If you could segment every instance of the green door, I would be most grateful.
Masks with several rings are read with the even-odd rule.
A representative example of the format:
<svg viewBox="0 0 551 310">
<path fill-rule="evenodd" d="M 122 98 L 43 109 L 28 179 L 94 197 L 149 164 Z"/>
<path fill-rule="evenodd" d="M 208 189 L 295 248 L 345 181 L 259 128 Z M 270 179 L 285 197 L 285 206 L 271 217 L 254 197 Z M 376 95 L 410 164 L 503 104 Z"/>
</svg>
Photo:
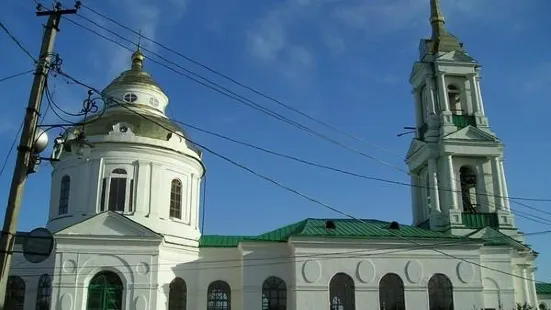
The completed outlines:
<svg viewBox="0 0 551 310">
<path fill-rule="evenodd" d="M 123 287 L 121 279 L 113 272 L 106 271 L 96 274 L 90 282 L 88 289 L 87 310 L 122 310 L 122 299 Z"/>
</svg>

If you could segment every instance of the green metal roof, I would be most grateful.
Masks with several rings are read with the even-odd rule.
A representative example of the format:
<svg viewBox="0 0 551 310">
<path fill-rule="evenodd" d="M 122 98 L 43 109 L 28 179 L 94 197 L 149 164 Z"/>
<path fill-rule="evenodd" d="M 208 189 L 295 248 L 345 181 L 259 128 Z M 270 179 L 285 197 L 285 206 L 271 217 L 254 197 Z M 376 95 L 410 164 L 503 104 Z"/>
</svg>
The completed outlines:
<svg viewBox="0 0 551 310">
<path fill-rule="evenodd" d="M 200 240 L 200 247 L 236 247 L 241 241 L 274 242 L 287 242 L 290 237 L 317 238 L 365 239 L 380 239 L 389 238 L 396 239 L 402 237 L 406 238 L 425 239 L 466 239 L 463 237 L 459 237 L 414 226 L 404 225 L 400 225 L 399 229 L 389 229 L 390 222 L 368 219 L 361 220 L 353 219 L 314 219 L 310 218 L 255 236 L 232 236 L 210 235 L 203 235 Z M 333 221 L 335 225 L 335 229 L 326 229 L 326 221 Z"/>
<path fill-rule="evenodd" d="M 551 294 L 551 283 L 537 283 L 535 284 L 536 288 L 536 293 L 539 294 Z"/>
</svg>

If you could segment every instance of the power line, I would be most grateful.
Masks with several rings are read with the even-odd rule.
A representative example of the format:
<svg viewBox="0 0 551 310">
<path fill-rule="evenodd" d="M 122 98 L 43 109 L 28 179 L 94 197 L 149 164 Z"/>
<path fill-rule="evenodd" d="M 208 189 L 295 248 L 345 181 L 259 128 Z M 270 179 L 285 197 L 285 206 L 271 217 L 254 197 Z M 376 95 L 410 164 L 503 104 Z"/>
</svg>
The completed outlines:
<svg viewBox="0 0 551 310">
<path fill-rule="evenodd" d="M 319 137 L 325 140 L 368 158 L 395 169 L 409 175 L 420 179 L 420 176 L 405 170 L 392 164 L 370 155 L 360 150 L 346 145 L 341 142 L 313 130 L 305 126 L 287 118 L 276 112 L 274 112 L 244 97 L 205 78 L 158 54 L 144 48 L 142 49 L 159 58 L 207 82 L 202 82 L 187 74 L 179 71 L 144 54 L 147 59 L 189 79 L 250 107 L 260 111 L 279 120 L 283 121 L 297 128 Z M 74 21 L 67 18 L 73 24 L 97 35 L 132 52 L 130 48 L 118 42 Z M 100 28 L 134 45 L 137 45 L 130 40 L 99 24 L 79 14 L 79 16 Z M 526 199 L 522 197 L 510 197 L 511 200 L 516 203 L 513 199 L 523 200 L 551 202 L 551 199 L 530 198 Z M 544 211 L 526 204 L 520 204 L 523 206 L 539 212 L 551 215 L 551 212 Z M 504 196 L 491 193 L 489 195 L 498 198 L 504 198 Z M 458 180 L 454 178 L 455 181 L 460 181 Z"/>
<path fill-rule="evenodd" d="M 369 176 L 338 168 L 309 161 L 290 155 L 274 151 L 245 142 L 214 132 L 213 132 L 185 122 L 173 119 L 172 121 L 196 130 L 225 140 L 270 154 L 280 157 L 286 158 L 304 164 L 352 176 L 360 178 L 392 184 L 410 187 L 434 189 L 434 188 L 398 181 L 388 179 Z M 461 190 L 454 190 L 447 188 L 439 188 L 442 190 L 452 192 L 461 193 Z M 496 195 L 485 194 L 481 194 L 481 196 L 490 196 L 494 197 Z M 522 199 L 528 200 L 532 198 L 519 197 Z M 511 199 L 512 198 L 503 196 L 503 198 L 507 198 Z M 538 211 L 545 212 L 541 210 L 535 209 Z M 551 215 L 551 212 L 546 214 Z"/>
<path fill-rule="evenodd" d="M 24 47 L 21 43 L 8 29 L 1 21 L 0 24 L 0 28 L 2 28 L 6 33 L 23 52 L 35 63 L 37 63 L 37 61 L 33 55 Z"/>
<path fill-rule="evenodd" d="M 36 71 L 33 69 L 29 70 L 26 70 L 28 71 L 18 73 L 13 75 L 8 76 L 1 79 L 0 78 L 0 82 L 3 82 L 11 79 L 17 77 L 30 73 Z"/>
<path fill-rule="evenodd" d="M 160 47 L 177 55 L 192 63 L 201 67 L 229 81 L 254 93 L 300 115 L 342 134 L 365 144 L 369 145 L 393 155 L 398 156 L 398 155 L 390 151 L 385 148 L 343 130 L 327 122 L 312 116 L 279 100 L 274 97 L 267 94 L 240 81 L 216 70 L 211 67 L 168 47 L 167 46 L 144 35 L 119 22 L 118 21 L 103 14 L 94 9 L 83 4 L 82 6 L 90 11 L 103 18 L 108 20 L 117 25 L 155 44 Z"/>
<path fill-rule="evenodd" d="M 236 93 L 227 88 L 220 85 L 166 58 L 141 46 L 141 50 L 146 51 L 164 61 L 188 73 L 185 73 L 177 70 L 146 55 L 144 57 L 157 64 L 162 66 L 199 84 L 217 92 L 247 106 L 277 119 L 306 132 L 365 157 L 376 161 L 382 164 L 398 170 L 407 174 L 410 174 L 401 168 L 364 152 L 360 150 L 346 145 L 339 141 L 327 136 L 271 110 L 266 108 L 250 99 Z M 133 50 L 119 42 L 70 19 L 66 18 L 67 20 L 75 25 L 103 38 L 127 50 L 131 51 Z M 128 39 L 123 37 L 118 34 L 91 20 L 87 19 L 81 15 L 77 15 L 98 27 L 109 32 L 127 42 L 135 45 L 137 44 Z"/>
<path fill-rule="evenodd" d="M 0 170 L 0 176 L 2 175 L 7 165 L 7 163 L 11 154 L 12 153 L 16 143 L 17 143 L 18 138 L 21 131 L 24 123 L 22 122 L 16 134 L 15 135 L 11 145 L 4 159 L 2 166 Z"/>
<path fill-rule="evenodd" d="M 518 216 L 535 222 L 546 225 L 549 225 L 549 220 L 538 216 L 532 215 L 527 215 L 529 216 L 518 214 L 517 213 Z M 71 81 L 84 87 L 89 88 L 87 85 L 83 84 L 79 81 L 70 78 Z M 531 207 L 531 208 L 541 212 L 546 213 L 546 211 L 543 211 L 533 207 Z M 442 190 L 445 190 L 452 191 L 452 189 L 446 189 L 442 188 Z M 64 76 L 68 78 L 70 77 L 66 76 Z M 542 220 L 546 222 L 539 221 Z M 69 20 L 68 17 L 67 20 Z M 539 218 L 540 220 L 537 219 Z"/>
<path fill-rule="evenodd" d="M 503 234 L 503 236 L 497 236 L 480 239 L 471 239 L 449 240 L 441 242 L 435 242 L 424 244 L 421 246 L 409 246 L 397 245 L 398 249 L 390 250 L 375 249 L 368 250 L 364 249 L 358 250 L 348 250 L 323 253 L 291 255 L 283 255 L 263 257 L 245 257 L 233 259 L 206 260 L 198 262 L 192 262 L 191 265 L 207 265 L 233 263 L 237 263 L 240 265 L 222 266 L 205 266 L 203 267 L 189 266 L 189 270 L 200 270 L 227 269 L 247 267 L 261 267 L 273 265 L 304 262 L 311 258 L 318 258 L 323 260 L 365 257 L 385 255 L 416 250 L 429 250 L 434 247 L 438 247 L 451 248 L 464 245 L 479 244 L 485 241 L 507 239 L 511 238 Z M 44 270 L 44 267 L 32 267 L 20 265 L 20 267 L 12 268 L 13 269 L 30 270 L 28 269 Z M 538 231 L 525 234 L 525 236 L 530 235 L 541 235 L 551 233 L 551 229 L 544 231 Z M 97 268 L 97 266 L 82 266 L 79 270 L 93 269 Z M 157 263 L 156 266 L 173 266 L 173 263 Z M 124 264 L 119 265 L 111 265 L 111 267 L 128 267 Z M 247 263 L 256 261 L 261 261 L 261 263 L 249 264 Z M 172 271 L 172 268 L 164 270 L 156 270 L 159 271 Z M 43 273 L 39 273 L 34 275 L 39 277 Z M 179 271 L 187 269 L 179 267 Z M 125 270 L 119 271 L 125 273 Z"/>
<path fill-rule="evenodd" d="M 300 197 L 315 204 L 339 214 L 357 221 L 364 224 L 368 224 L 363 220 L 353 216 L 332 206 L 273 179 L 263 175 L 250 168 L 219 153 L 182 135 L 182 134 L 175 132 L 173 133 L 214 155 L 260 178 Z M 489 270 L 525 280 L 538 282 L 532 279 L 524 277 L 495 268 L 483 265 L 479 263 L 450 254 L 432 247 L 432 250 L 445 256 L 455 259 Z M 118 99 L 112 98 L 117 105 L 145 119 L 170 132 L 174 132 L 169 128 L 144 114 L 137 111 L 133 108 L 129 107 Z M 385 230 L 381 227 L 375 226 L 375 228 L 385 233 L 391 232 L 394 237 L 418 246 L 423 246 L 423 244 L 416 241 L 400 235 L 390 230 Z M 100 91 L 82 82 L 81 82 L 60 70 L 59 73 L 74 81 L 78 84 L 84 86 L 100 95 Z"/>
</svg>

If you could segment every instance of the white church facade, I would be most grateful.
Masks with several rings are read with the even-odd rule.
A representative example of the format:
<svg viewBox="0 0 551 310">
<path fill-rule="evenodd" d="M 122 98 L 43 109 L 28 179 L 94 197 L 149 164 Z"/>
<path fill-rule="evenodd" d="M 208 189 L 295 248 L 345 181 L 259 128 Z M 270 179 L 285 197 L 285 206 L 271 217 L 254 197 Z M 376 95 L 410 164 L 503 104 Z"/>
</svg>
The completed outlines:
<svg viewBox="0 0 551 310">
<path fill-rule="evenodd" d="M 427 309 L 434 310 L 513 309 L 518 304 L 551 307 L 551 284 L 535 283 L 537 253 L 526 244 L 522 232 L 518 231 L 509 204 L 503 160 L 504 147 L 491 128 L 485 113 L 479 78 L 481 66 L 464 51 L 463 43 L 447 31 L 437 0 L 431 0 L 432 38 L 421 40 L 419 60 L 414 64 L 410 79 L 415 100 L 416 133 L 405 160 L 411 173 L 413 224 L 407 225 L 368 219 L 307 219 L 255 236 L 201 235 L 199 229 L 200 193 L 205 171 L 201 150 L 188 141 L 186 131 L 164 114 L 170 98 L 143 68 L 144 56 L 138 51 L 132 55 L 132 67 L 114 80 L 102 91 L 107 105 L 103 113 L 87 118 L 85 127 L 75 127 L 55 151 L 60 157 L 53 165 L 49 218 L 46 227 L 56 238 L 52 254 L 40 263 L 29 262 L 22 254 L 14 254 L 7 291 L 8 309 L 112 310 L 116 309 L 283 310 L 327 309 L 336 310 L 374 309 L 386 310 Z M 73 139 L 82 131 L 94 148 L 80 149 Z M 29 234 L 21 232 L 16 237 L 16 252 L 20 251 Z"/>
</svg>

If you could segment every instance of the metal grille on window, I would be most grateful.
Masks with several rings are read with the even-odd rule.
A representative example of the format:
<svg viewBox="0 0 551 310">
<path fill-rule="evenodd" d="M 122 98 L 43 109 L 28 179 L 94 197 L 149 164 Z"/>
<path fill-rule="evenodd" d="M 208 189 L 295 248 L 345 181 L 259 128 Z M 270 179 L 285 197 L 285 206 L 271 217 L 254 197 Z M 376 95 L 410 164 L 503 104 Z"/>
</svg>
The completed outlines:
<svg viewBox="0 0 551 310">
<path fill-rule="evenodd" d="M 45 274 L 40 277 L 38 284 L 37 293 L 36 306 L 36 310 L 50 310 L 51 295 L 52 291 L 51 279 L 48 274 Z"/>
<path fill-rule="evenodd" d="M 231 310 L 231 288 L 226 282 L 222 281 L 215 281 L 210 284 L 208 288 L 207 303 L 207 310 Z"/>
<path fill-rule="evenodd" d="M 129 94 L 125 94 L 123 98 L 124 101 L 127 102 L 133 103 L 133 102 L 137 101 L 138 98 L 136 94 L 132 93 L 127 93 Z"/>
<path fill-rule="evenodd" d="M 126 186 L 127 172 L 123 169 L 116 169 L 112 172 L 112 176 L 110 180 L 109 195 L 108 207 L 110 211 L 125 211 L 126 190 Z"/>
<path fill-rule="evenodd" d="M 453 286 L 451 282 L 448 277 L 442 274 L 436 274 L 431 277 L 428 283 L 429 298 L 429 302 L 430 310 L 454 310 L 453 293 Z"/>
<path fill-rule="evenodd" d="M 287 291 L 285 282 L 281 279 L 277 277 L 271 276 L 264 281 L 262 288 L 262 310 L 286 310 Z"/>
<path fill-rule="evenodd" d="M 62 177 L 60 185 L 60 193 L 58 211 L 59 215 L 67 214 L 68 212 L 69 199 L 70 191 L 70 176 L 66 175 Z"/>
<path fill-rule="evenodd" d="M 331 310 L 355 310 L 355 287 L 353 279 L 348 275 L 344 273 L 338 273 L 331 279 L 330 284 L 330 298 Z"/>
<path fill-rule="evenodd" d="M 187 294 L 187 288 L 186 284 L 184 280 L 180 278 L 176 278 L 169 284 L 169 297 L 168 310 L 186 310 Z"/>
<path fill-rule="evenodd" d="M 180 180 L 176 179 L 175 179 L 171 182 L 170 205 L 170 217 L 181 219 L 182 215 L 182 184 Z"/>
<path fill-rule="evenodd" d="M 384 276 L 380 281 L 379 286 L 379 290 L 380 310 L 405 310 L 404 285 L 402 280 L 397 274 L 389 273 Z"/>
<path fill-rule="evenodd" d="M 121 280 L 118 275 L 113 272 L 107 271 L 102 271 L 95 275 L 90 282 L 88 288 L 87 310 L 114 310 L 123 309 L 122 307 L 123 285 Z"/>
<path fill-rule="evenodd" d="M 21 277 L 17 276 L 9 276 L 7 285 L 5 301 L 5 309 L 14 310 L 24 310 L 25 294 L 25 282 Z"/>
</svg>

